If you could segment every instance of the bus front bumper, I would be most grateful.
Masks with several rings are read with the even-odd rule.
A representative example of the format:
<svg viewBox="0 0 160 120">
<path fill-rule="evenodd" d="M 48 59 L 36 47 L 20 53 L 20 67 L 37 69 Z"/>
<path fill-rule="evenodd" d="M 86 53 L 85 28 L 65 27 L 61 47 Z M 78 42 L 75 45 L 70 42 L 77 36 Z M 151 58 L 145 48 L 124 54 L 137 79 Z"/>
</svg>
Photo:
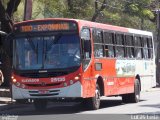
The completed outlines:
<svg viewBox="0 0 160 120">
<path fill-rule="evenodd" d="M 82 97 L 82 86 L 80 82 L 79 81 L 75 83 L 74 84 L 63 88 L 49 89 L 45 89 L 41 90 L 37 89 L 23 89 L 18 87 L 13 84 L 12 87 L 12 98 L 15 99 L 40 99 L 44 98 L 42 99 L 49 98 L 77 98 Z"/>
</svg>

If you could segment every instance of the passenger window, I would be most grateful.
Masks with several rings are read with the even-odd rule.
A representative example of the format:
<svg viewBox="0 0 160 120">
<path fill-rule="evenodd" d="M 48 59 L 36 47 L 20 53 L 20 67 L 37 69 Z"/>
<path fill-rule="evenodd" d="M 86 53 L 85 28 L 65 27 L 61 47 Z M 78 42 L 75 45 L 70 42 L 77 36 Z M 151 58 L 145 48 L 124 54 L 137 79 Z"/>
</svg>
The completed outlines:
<svg viewBox="0 0 160 120">
<path fill-rule="evenodd" d="M 105 45 L 106 58 L 107 57 L 115 57 L 114 52 L 114 46 L 110 45 Z"/>
<path fill-rule="evenodd" d="M 117 34 L 116 37 L 116 44 L 119 45 L 124 45 L 124 35 L 122 34 Z"/>
<path fill-rule="evenodd" d="M 136 58 L 140 58 L 138 59 L 142 58 L 142 52 L 141 48 L 135 48 L 135 54 Z"/>
<path fill-rule="evenodd" d="M 147 38 L 145 37 L 142 38 L 143 51 L 143 58 L 146 59 L 149 57 L 148 54 L 148 49 L 147 42 Z"/>
<path fill-rule="evenodd" d="M 126 41 L 125 39 L 126 49 L 126 57 L 129 58 L 134 58 L 135 57 L 134 48 L 133 39 L 133 35 L 126 35 Z"/>
<path fill-rule="evenodd" d="M 133 46 L 133 36 L 129 35 L 126 35 L 126 45 L 129 46 Z"/>
<path fill-rule="evenodd" d="M 113 46 L 114 40 L 114 33 L 108 32 L 104 32 L 104 40 L 105 50 L 104 48 L 106 57 L 113 57 L 111 58 L 115 57 L 115 52 L 114 51 L 115 47 Z"/>
<path fill-rule="evenodd" d="M 141 40 L 142 42 L 141 37 L 137 36 L 135 36 L 134 39 L 135 53 L 135 57 L 139 59 L 143 58 L 142 49 L 143 49 L 142 46 Z"/>
<path fill-rule="evenodd" d="M 93 31 L 93 35 L 94 47 L 94 56 L 97 57 L 103 57 L 104 56 L 104 52 L 102 51 L 104 51 L 103 44 L 103 32 L 99 30 L 94 29 Z"/>
<path fill-rule="evenodd" d="M 148 38 L 147 40 L 147 44 L 148 48 L 153 48 L 152 38 Z"/>
<path fill-rule="evenodd" d="M 153 58 L 153 45 L 152 38 L 148 38 L 147 40 L 148 46 L 147 44 L 148 48 L 148 56 L 149 58 Z"/>
<path fill-rule="evenodd" d="M 114 37 L 114 33 L 104 32 L 104 43 L 107 44 L 113 44 Z"/>
<path fill-rule="evenodd" d="M 124 35 L 122 34 L 116 34 L 116 40 L 115 38 L 116 44 L 116 57 L 120 58 L 124 58 L 125 57 L 125 53 L 124 40 Z"/>
<path fill-rule="evenodd" d="M 137 47 L 141 47 L 142 46 L 141 43 L 141 38 L 139 37 L 135 37 L 134 40 L 134 45 Z"/>
<path fill-rule="evenodd" d="M 124 47 L 118 46 L 116 48 L 116 57 L 123 58 L 124 58 Z"/>
<path fill-rule="evenodd" d="M 99 30 L 93 30 L 93 34 L 94 38 L 93 37 L 94 43 L 102 43 L 102 32 Z"/>
</svg>

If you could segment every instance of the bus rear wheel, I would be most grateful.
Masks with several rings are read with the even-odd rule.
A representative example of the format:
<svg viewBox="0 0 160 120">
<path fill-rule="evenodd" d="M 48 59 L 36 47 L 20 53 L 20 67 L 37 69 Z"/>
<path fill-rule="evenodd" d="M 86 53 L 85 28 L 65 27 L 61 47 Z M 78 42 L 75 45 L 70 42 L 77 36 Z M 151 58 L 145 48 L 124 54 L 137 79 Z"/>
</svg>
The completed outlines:
<svg viewBox="0 0 160 120">
<path fill-rule="evenodd" d="M 47 100 L 41 99 L 35 99 L 34 102 L 34 106 L 37 111 L 42 111 L 46 109 L 47 105 Z"/>
<path fill-rule="evenodd" d="M 94 97 L 88 99 L 87 106 L 88 104 L 89 109 L 95 110 L 99 109 L 100 105 L 100 89 L 98 84 L 96 84 L 95 95 Z"/>
<path fill-rule="evenodd" d="M 140 83 L 138 79 L 135 80 L 134 89 L 134 93 L 126 94 L 127 95 L 122 95 L 122 101 L 125 103 L 135 103 L 139 102 L 140 98 Z"/>
</svg>

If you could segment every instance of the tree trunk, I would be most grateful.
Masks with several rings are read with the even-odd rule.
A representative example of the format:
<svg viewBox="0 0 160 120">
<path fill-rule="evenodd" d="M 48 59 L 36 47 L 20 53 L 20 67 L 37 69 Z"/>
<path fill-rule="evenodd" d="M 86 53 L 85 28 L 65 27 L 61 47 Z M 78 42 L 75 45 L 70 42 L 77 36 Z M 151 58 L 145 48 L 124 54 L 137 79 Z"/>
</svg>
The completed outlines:
<svg viewBox="0 0 160 120">
<path fill-rule="evenodd" d="M 2 3 L 2 0 L 0 0 L 0 18 L 1 26 L 1 30 L 7 33 L 11 33 L 13 29 L 13 24 L 12 17 L 14 12 L 16 11 L 19 4 L 21 0 L 10 0 L 7 5 L 7 7 L 6 11 Z M 11 59 L 10 54 L 12 51 L 10 48 L 9 44 L 7 44 L 11 41 L 5 41 L 8 39 L 2 38 L 1 37 L 0 41 L 2 44 L 0 50 L 1 48 L 1 55 L 2 67 L 2 71 L 4 75 L 4 82 L 3 86 L 9 86 L 10 81 L 11 77 Z"/>
<path fill-rule="evenodd" d="M 73 0 L 67 0 L 69 10 L 72 11 L 73 9 Z"/>
<path fill-rule="evenodd" d="M 101 12 L 102 11 L 106 8 L 106 3 L 107 5 L 106 0 L 102 1 L 104 2 L 102 3 L 97 0 L 95 2 L 95 12 L 93 16 L 91 21 L 95 22 L 97 18 Z M 98 3 L 102 5 L 101 6 L 98 10 Z"/>
</svg>

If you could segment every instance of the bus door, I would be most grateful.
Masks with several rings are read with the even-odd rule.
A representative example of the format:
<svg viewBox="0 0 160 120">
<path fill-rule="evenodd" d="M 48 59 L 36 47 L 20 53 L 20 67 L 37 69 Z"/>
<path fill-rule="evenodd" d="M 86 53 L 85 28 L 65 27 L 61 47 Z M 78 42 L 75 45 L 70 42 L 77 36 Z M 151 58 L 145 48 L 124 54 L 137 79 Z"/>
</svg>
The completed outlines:
<svg viewBox="0 0 160 120">
<path fill-rule="evenodd" d="M 83 72 L 83 90 L 84 90 L 83 92 L 84 96 L 89 97 L 89 96 L 93 96 L 94 94 L 95 87 L 93 73 L 93 67 L 91 63 L 91 44 L 90 29 L 88 28 L 83 28 L 81 32 L 81 38 L 82 42 L 81 40 L 82 46 L 82 56 Z"/>
</svg>

